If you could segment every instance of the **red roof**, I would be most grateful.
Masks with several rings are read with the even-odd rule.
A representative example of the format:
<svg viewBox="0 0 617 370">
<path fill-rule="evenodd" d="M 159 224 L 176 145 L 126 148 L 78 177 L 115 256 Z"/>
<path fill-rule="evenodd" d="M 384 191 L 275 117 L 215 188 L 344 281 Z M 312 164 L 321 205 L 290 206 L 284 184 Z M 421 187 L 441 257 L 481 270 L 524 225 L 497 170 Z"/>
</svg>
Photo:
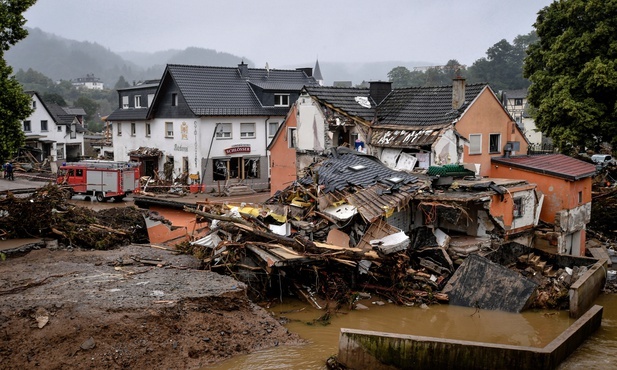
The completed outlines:
<svg viewBox="0 0 617 370">
<path fill-rule="evenodd" d="M 532 172 L 541 173 L 573 181 L 588 177 L 594 176 L 596 172 L 596 165 L 561 154 L 542 154 L 540 155 L 527 155 L 507 157 L 494 157 L 490 159 L 494 163 L 500 163 Z"/>
</svg>

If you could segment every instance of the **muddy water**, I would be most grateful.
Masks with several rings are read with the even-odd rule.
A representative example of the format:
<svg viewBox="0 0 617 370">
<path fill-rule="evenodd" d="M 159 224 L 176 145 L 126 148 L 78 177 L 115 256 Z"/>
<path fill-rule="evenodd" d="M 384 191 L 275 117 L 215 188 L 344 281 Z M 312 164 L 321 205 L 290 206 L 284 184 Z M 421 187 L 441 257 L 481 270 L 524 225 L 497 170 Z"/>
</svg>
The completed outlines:
<svg viewBox="0 0 617 370">
<path fill-rule="evenodd" d="M 209 369 L 225 370 L 232 369 L 325 369 L 325 360 L 330 356 L 337 353 L 340 328 L 349 328 L 448 338 L 466 340 L 541 347 L 549 343 L 572 323 L 566 312 L 550 311 L 539 311 L 517 314 L 489 311 L 477 311 L 473 309 L 446 305 L 432 306 L 427 309 L 415 307 L 403 307 L 391 305 L 377 306 L 367 302 L 362 302 L 370 309 L 332 315 L 330 325 L 316 324 L 312 322 L 324 313 L 313 309 L 301 302 L 294 300 L 288 300 L 283 304 L 268 309 L 277 316 L 282 316 L 290 320 L 285 326 L 291 331 L 298 334 L 308 342 L 304 345 L 279 347 L 232 359 Z M 601 329 L 562 364 L 559 369 L 578 369 L 615 368 L 617 364 L 617 295 L 601 296 L 596 303 L 604 306 L 604 315 Z"/>
</svg>

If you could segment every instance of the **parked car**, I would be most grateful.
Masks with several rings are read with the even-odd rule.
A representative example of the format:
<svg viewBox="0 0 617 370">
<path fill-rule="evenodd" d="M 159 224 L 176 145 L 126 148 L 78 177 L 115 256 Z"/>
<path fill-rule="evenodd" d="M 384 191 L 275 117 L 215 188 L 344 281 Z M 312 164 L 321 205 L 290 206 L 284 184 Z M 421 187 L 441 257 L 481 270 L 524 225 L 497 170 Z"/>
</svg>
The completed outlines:
<svg viewBox="0 0 617 370">
<path fill-rule="evenodd" d="M 604 166 L 611 165 L 615 165 L 616 161 L 615 160 L 611 155 L 607 154 L 595 154 L 591 156 L 591 160 L 596 164 Z"/>
</svg>

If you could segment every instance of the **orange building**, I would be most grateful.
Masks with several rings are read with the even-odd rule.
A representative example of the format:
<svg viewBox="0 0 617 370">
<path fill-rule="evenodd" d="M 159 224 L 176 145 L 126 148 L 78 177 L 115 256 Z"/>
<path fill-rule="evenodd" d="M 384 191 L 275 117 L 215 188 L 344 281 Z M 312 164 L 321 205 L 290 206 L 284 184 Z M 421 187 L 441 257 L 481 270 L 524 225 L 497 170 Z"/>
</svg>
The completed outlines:
<svg viewBox="0 0 617 370">
<path fill-rule="evenodd" d="M 548 233 L 537 232 L 536 240 L 545 240 L 547 247 L 555 249 L 557 253 L 581 256 L 585 255 L 585 229 L 591 215 L 591 201 L 592 179 L 596 172 L 596 167 L 592 164 L 562 154 L 530 155 L 493 158 L 489 174 L 494 177 L 503 177 L 515 179 L 524 179 L 530 182 L 535 183 L 544 196 L 540 219 L 554 225 L 554 229 Z"/>
<path fill-rule="evenodd" d="M 297 127 L 296 112 L 298 107 L 294 104 L 283 123 L 279 127 L 267 149 L 270 155 L 270 189 L 272 196 L 278 191 L 284 189 L 297 179 L 296 152 Z"/>
</svg>

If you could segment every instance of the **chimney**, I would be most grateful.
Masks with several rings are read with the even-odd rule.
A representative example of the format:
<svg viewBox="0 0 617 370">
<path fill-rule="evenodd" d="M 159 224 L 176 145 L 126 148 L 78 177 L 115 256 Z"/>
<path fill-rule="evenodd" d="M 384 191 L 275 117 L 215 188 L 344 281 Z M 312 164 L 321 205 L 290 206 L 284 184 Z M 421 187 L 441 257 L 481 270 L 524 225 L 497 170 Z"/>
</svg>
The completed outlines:
<svg viewBox="0 0 617 370">
<path fill-rule="evenodd" d="M 462 107 L 465 101 L 465 78 L 458 76 L 453 79 L 452 100 L 452 108 L 457 110 Z"/>
<path fill-rule="evenodd" d="M 304 68 L 296 68 L 296 70 L 304 72 L 307 76 L 308 77 L 312 77 L 313 75 L 313 69 L 311 67 L 308 67 Z"/>
<path fill-rule="evenodd" d="M 386 81 L 370 81 L 369 84 L 369 95 L 378 106 L 392 90 L 392 82 Z"/>
<path fill-rule="evenodd" d="M 243 61 L 239 64 L 238 65 L 238 69 L 241 77 L 246 79 L 250 78 L 249 77 L 248 65 L 243 62 L 245 61 Z"/>
</svg>

